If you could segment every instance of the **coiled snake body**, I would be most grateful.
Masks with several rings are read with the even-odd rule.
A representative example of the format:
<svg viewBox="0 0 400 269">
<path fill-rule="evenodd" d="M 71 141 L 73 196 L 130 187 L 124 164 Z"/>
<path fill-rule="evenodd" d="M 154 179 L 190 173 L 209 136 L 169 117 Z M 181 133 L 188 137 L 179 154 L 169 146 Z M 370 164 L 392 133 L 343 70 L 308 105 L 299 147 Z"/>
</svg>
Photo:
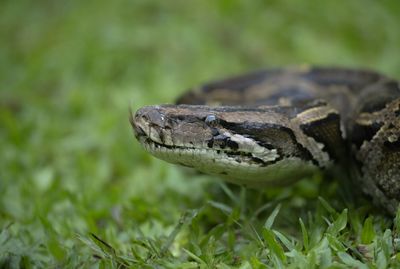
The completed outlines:
<svg viewBox="0 0 400 269">
<path fill-rule="evenodd" d="M 144 148 L 154 156 L 169 162 L 191 167 L 206 173 L 218 175 L 231 182 L 252 186 L 270 186 L 287 184 L 317 169 L 323 169 L 340 165 L 352 171 L 352 176 L 359 184 L 363 191 L 372 197 L 376 203 L 394 213 L 400 200 L 400 90 L 398 81 L 372 71 L 357 70 L 340 68 L 312 68 L 305 67 L 267 70 L 226 79 L 206 84 L 190 91 L 179 98 L 176 105 L 160 105 L 143 107 L 130 119 L 136 136 Z"/>
</svg>

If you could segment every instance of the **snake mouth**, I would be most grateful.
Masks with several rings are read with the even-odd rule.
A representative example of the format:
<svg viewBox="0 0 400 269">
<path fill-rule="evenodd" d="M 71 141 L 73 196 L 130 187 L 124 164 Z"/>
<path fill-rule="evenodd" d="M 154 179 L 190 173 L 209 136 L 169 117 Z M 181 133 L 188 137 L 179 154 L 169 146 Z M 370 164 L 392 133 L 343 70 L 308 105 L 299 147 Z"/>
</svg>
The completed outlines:
<svg viewBox="0 0 400 269">
<path fill-rule="evenodd" d="M 173 163 L 177 163 L 184 166 L 195 167 L 195 164 L 186 164 L 179 158 L 186 155 L 193 157 L 194 154 L 200 154 L 211 159 L 213 163 L 218 163 L 222 159 L 230 160 L 238 166 L 253 166 L 264 167 L 274 163 L 280 160 L 277 159 L 273 161 L 266 161 L 253 155 L 253 153 L 242 151 L 217 148 L 192 147 L 179 145 L 167 145 L 154 140 L 140 127 L 136 125 L 135 134 L 138 140 L 145 150 L 149 151 L 153 155 L 157 157 Z M 174 155 L 176 156 L 176 161 L 172 161 L 168 159 Z M 168 158 L 164 158 L 164 156 L 168 156 Z"/>
<path fill-rule="evenodd" d="M 221 154 L 223 153 L 229 156 L 235 156 L 252 157 L 254 158 L 252 154 L 249 152 L 239 151 L 235 151 L 226 149 L 218 148 L 208 148 L 183 146 L 179 145 L 169 145 L 158 142 L 154 140 L 144 132 L 142 128 L 138 127 L 137 126 L 137 130 L 135 130 L 135 135 L 140 142 L 144 147 L 153 147 L 157 149 L 160 148 L 164 148 L 164 149 L 173 151 L 176 150 L 206 150 L 212 152 L 216 152 L 217 154 Z"/>
<path fill-rule="evenodd" d="M 254 157 L 252 153 L 225 150 L 221 149 L 212 149 L 196 147 L 177 146 L 172 146 L 159 143 L 148 138 L 141 138 L 143 139 L 141 143 L 144 148 L 155 156 L 164 159 L 162 155 L 166 154 L 170 156 L 173 155 L 179 156 L 186 155 L 191 155 L 196 152 L 201 152 L 205 156 L 209 156 L 210 160 L 212 158 L 214 163 L 218 163 L 218 159 L 226 158 L 224 159 L 229 159 L 237 163 L 238 167 L 240 165 L 246 166 L 249 165 L 266 166 L 271 163 L 266 162 L 259 158 Z M 171 162 L 176 163 L 186 166 L 195 167 L 195 165 L 188 165 L 181 161 Z"/>
</svg>

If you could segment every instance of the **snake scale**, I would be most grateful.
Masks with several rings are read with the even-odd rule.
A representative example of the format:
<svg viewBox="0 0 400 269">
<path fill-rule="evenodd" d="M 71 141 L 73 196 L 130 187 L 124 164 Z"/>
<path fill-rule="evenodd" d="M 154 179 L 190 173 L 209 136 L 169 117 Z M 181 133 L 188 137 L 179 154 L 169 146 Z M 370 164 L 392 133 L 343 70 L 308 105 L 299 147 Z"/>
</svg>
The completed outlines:
<svg viewBox="0 0 400 269">
<path fill-rule="evenodd" d="M 195 168 L 199 171 L 220 176 L 233 183 L 256 187 L 281 186 L 289 183 L 315 171 L 332 167 L 340 167 L 348 171 L 363 191 L 372 198 L 374 202 L 394 215 L 400 200 L 400 90 L 398 81 L 373 71 L 343 68 L 311 67 L 294 67 L 259 71 L 209 83 L 191 90 L 179 98 L 176 105 L 163 105 L 147 106 L 140 109 L 130 119 L 136 137 L 147 152 L 168 162 Z"/>
</svg>

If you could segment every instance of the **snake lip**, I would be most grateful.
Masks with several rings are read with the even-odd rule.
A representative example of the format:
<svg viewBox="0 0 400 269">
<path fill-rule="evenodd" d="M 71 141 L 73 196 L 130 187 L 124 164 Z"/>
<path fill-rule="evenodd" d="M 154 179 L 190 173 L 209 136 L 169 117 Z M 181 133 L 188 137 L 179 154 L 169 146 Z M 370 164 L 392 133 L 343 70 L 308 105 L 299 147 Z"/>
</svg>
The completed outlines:
<svg viewBox="0 0 400 269">
<path fill-rule="evenodd" d="M 132 125 L 134 133 L 136 138 L 139 139 L 142 137 L 146 137 L 146 138 L 148 137 L 145 131 L 139 126 L 133 122 L 132 121 Z"/>
<path fill-rule="evenodd" d="M 215 149 L 190 147 L 174 145 L 169 145 L 163 144 L 153 140 L 148 136 L 145 133 L 141 138 L 142 143 L 145 148 L 150 148 L 159 149 L 163 148 L 172 151 L 177 150 L 202 150 L 213 151 L 219 154 L 224 153 L 227 157 L 235 159 L 239 162 L 245 162 L 245 159 L 240 159 L 239 157 L 248 159 L 246 161 L 251 161 L 260 165 L 264 166 L 270 163 L 275 163 L 273 162 L 265 161 L 255 156 L 251 152 L 235 151 L 223 149 Z"/>
<path fill-rule="evenodd" d="M 143 140 L 145 144 L 150 145 L 152 144 L 153 145 L 157 148 L 165 148 L 173 150 L 174 149 L 182 149 L 186 147 L 174 146 L 170 145 L 162 144 L 153 140 L 149 137 L 146 135 L 145 135 Z"/>
</svg>

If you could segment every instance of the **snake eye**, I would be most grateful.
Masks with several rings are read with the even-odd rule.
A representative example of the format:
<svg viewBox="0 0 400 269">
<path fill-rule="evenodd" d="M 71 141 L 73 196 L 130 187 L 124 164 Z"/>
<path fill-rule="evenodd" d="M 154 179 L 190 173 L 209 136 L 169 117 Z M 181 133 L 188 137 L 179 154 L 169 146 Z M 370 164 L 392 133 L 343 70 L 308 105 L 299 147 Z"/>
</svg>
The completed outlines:
<svg viewBox="0 0 400 269">
<path fill-rule="evenodd" d="M 211 114 L 211 115 L 206 116 L 204 122 L 205 120 L 205 123 L 211 126 L 213 126 L 217 124 L 218 122 L 218 120 L 216 116 Z"/>
</svg>

